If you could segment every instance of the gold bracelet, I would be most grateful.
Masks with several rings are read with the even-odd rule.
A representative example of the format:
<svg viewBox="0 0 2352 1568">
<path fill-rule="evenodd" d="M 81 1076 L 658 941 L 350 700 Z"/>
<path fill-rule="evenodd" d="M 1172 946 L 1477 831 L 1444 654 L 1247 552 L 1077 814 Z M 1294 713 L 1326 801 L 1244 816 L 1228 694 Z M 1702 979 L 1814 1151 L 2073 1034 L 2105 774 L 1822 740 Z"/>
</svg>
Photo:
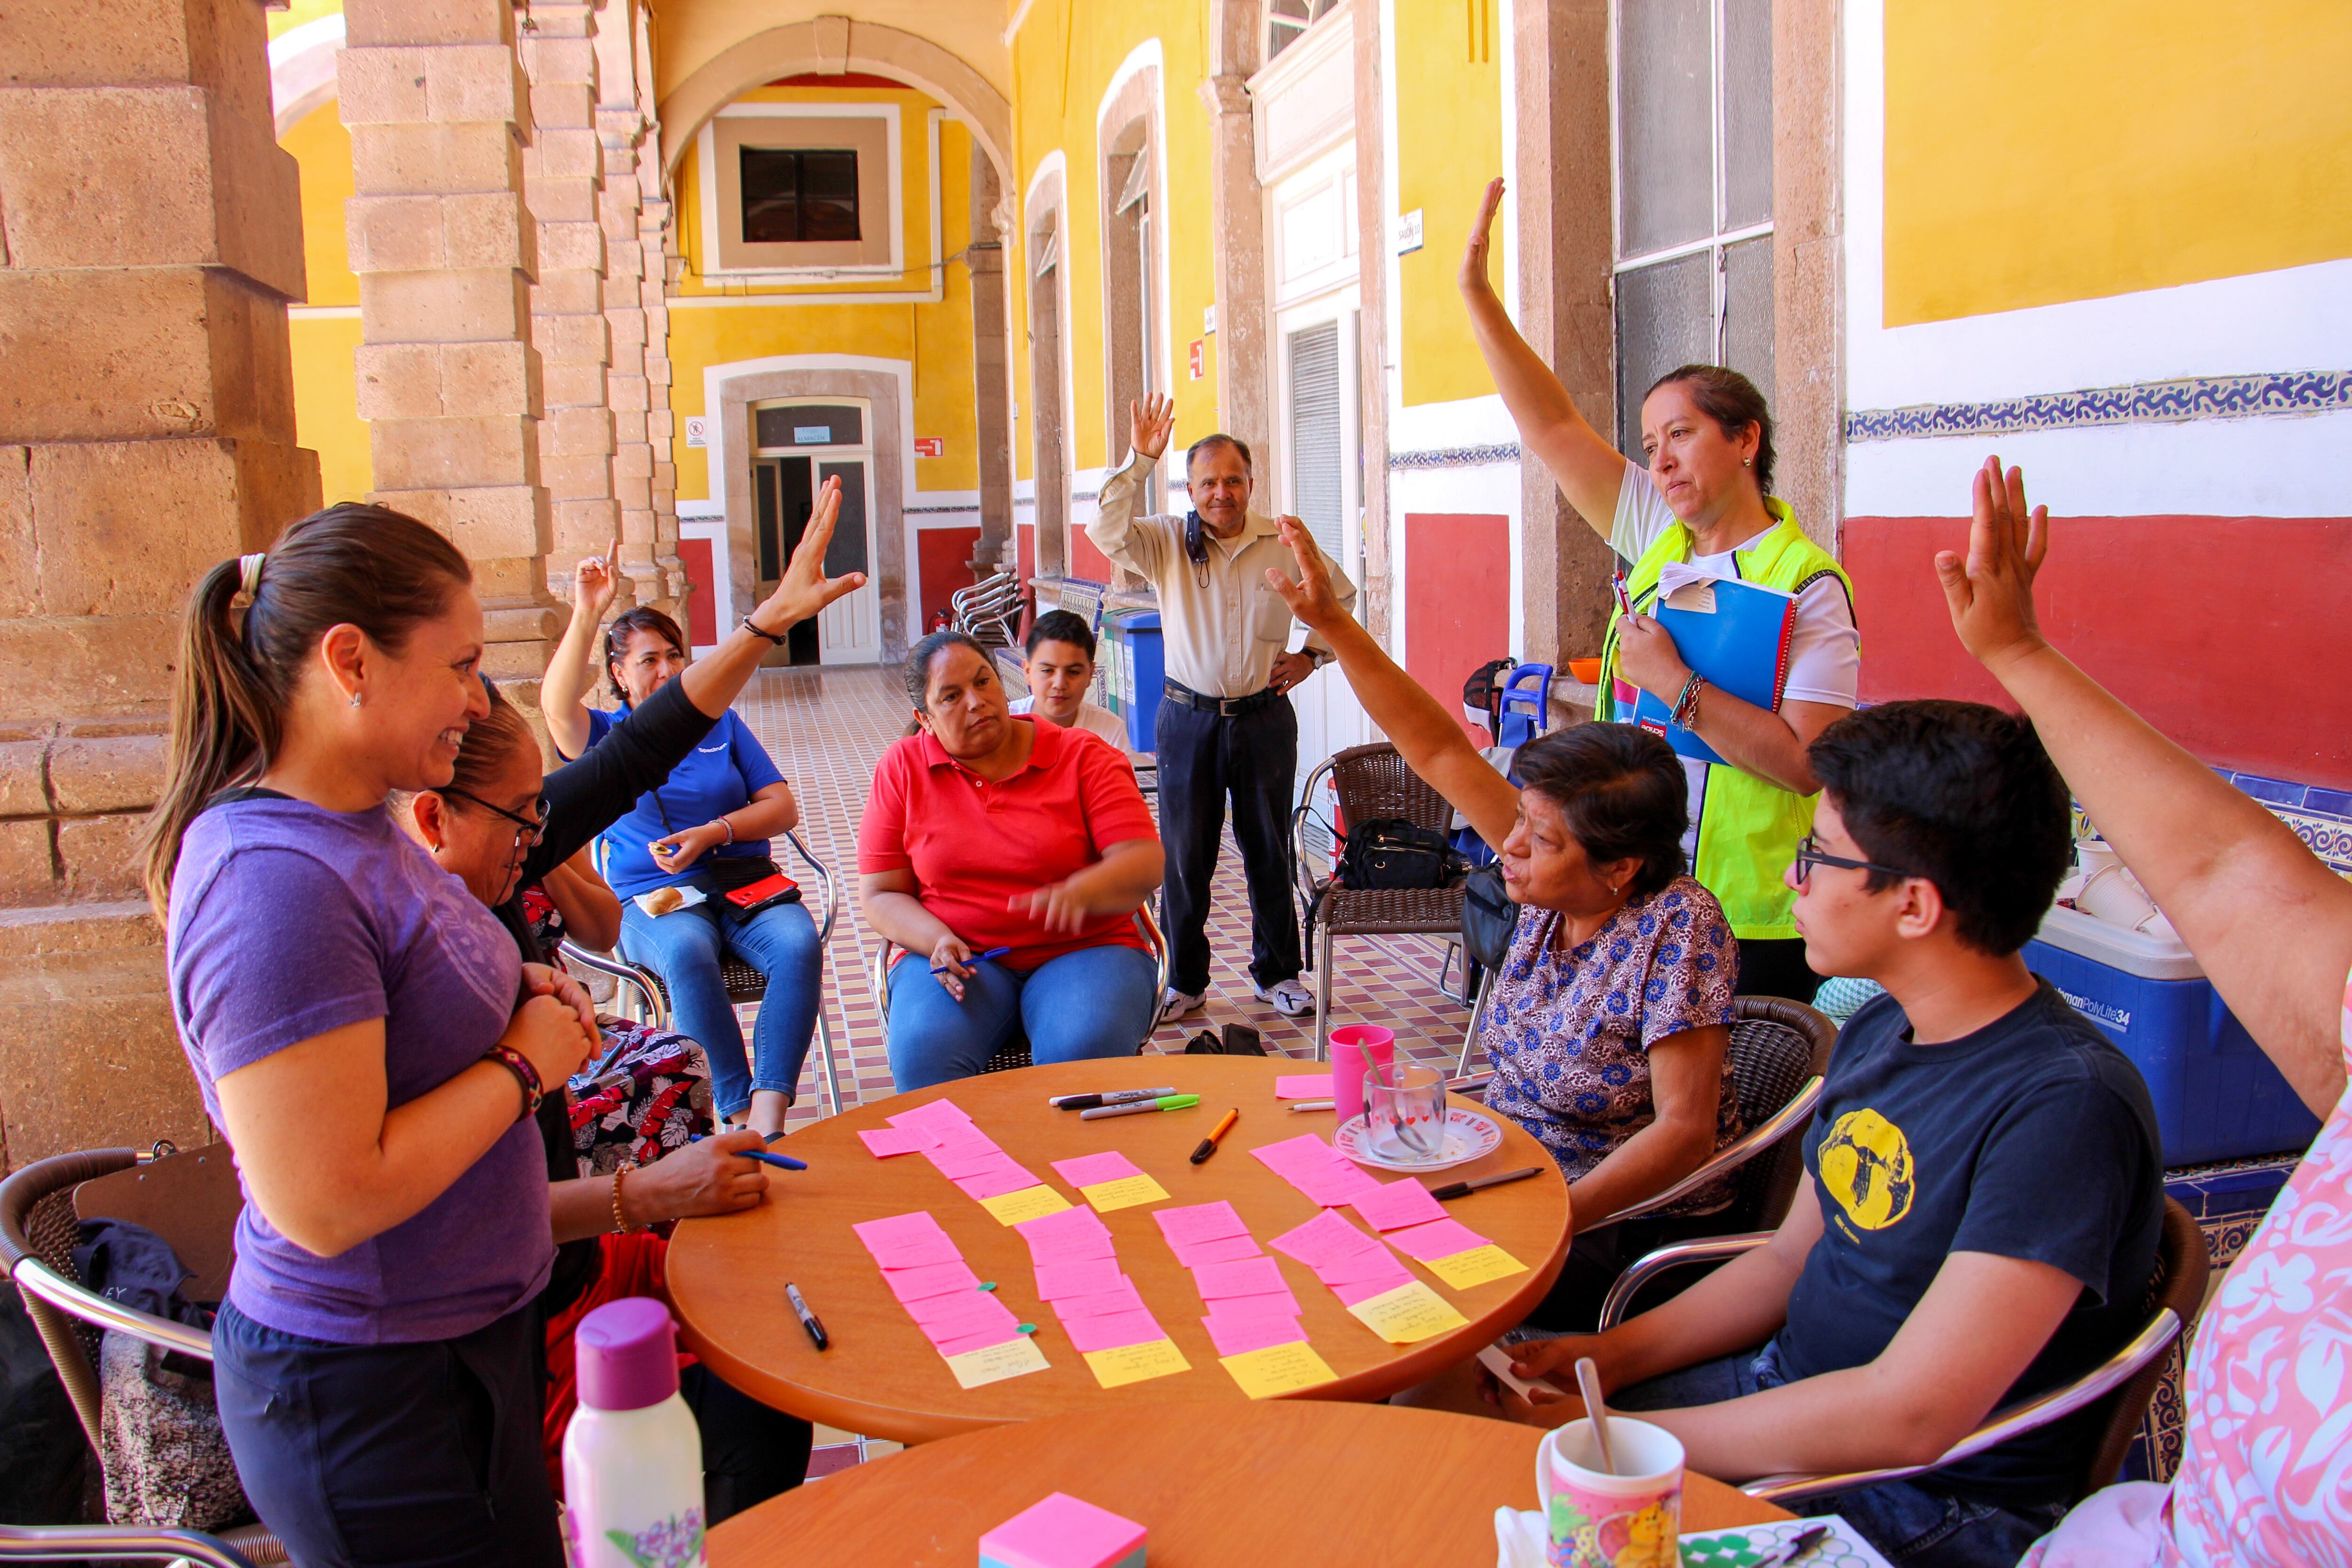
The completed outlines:
<svg viewBox="0 0 2352 1568">
<path fill-rule="evenodd" d="M 622 1201 L 623 1179 L 628 1171 L 625 1168 L 616 1169 L 614 1174 L 611 1192 L 611 1204 L 614 1233 L 625 1234 L 632 1228 L 626 1221 L 623 1211 Z"/>
</svg>

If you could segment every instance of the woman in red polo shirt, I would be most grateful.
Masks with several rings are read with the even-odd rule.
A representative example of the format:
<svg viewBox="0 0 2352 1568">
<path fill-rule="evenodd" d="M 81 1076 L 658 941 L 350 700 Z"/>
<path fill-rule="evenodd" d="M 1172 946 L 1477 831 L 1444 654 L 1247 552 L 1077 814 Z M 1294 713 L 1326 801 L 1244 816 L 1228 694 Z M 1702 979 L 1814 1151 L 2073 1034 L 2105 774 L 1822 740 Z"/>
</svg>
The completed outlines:
<svg viewBox="0 0 2352 1568">
<path fill-rule="evenodd" d="M 905 669 L 918 731 L 890 747 L 878 763 L 858 837 L 862 907 L 872 928 L 907 951 L 890 971 L 889 1061 L 900 1092 L 974 1074 L 1019 1026 L 1038 1063 L 1132 1054 L 1150 1026 L 1158 1002 L 1156 963 L 1130 918 L 1160 885 L 1164 866 L 1160 842 L 1129 763 L 1098 736 L 1013 715 L 985 650 L 962 632 L 940 631 L 912 648 Z"/>
</svg>

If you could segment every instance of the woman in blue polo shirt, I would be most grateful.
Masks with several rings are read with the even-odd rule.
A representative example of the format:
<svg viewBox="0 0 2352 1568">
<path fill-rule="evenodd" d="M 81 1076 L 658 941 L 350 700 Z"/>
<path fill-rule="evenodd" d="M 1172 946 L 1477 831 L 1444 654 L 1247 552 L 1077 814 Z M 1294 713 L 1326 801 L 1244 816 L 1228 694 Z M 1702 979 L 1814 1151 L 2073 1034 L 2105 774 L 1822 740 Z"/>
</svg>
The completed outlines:
<svg viewBox="0 0 2352 1568">
<path fill-rule="evenodd" d="M 769 839 L 795 826 L 800 816 L 792 791 L 756 737 L 730 709 L 660 786 L 649 791 L 600 838 L 604 875 L 623 900 L 622 952 L 657 972 L 669 990 L 677 1029 L 704 1046 L 714 1077 L 714 1097 L 722 1118 L 768 1134 L 781 1130 L 810 1046 L 819 998 L 821 956 L 814 921 L 803 902 L 782 902 L 748 912 L 725 896 L 775 874 Z M 559 751 L 573 758 L 600 742 L 620 720 L 685 669 L 687 640 L 675 620 L 656 610 L 640 606 L 615 618 L 604 636 L 605 672 L 621 706 L 612 712 L 587 707 L 585 651 L 612 597 L 610 574 L 583 573 L 571 627 L 544 680 L 545 715 Z M 730 951 L 768 981 L 755 1021 L 750 1058 L 720 973 L 721 955 Z M 703 893 L 703 900 L 676 908 L 670 889 Z"/>
</svg>

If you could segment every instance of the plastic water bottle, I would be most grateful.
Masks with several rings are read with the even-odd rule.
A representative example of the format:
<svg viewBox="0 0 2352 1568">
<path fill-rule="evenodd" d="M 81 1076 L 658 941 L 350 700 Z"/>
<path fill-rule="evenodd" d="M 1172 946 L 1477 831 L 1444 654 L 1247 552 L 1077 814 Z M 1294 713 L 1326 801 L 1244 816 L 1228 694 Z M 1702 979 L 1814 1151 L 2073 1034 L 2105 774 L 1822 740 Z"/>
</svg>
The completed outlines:
<svg viewBox="0 0 2352 1568">
<path fill-rule="evenodd" d="M 678 1391 L 674 1325 L 663 1302 L 635 1296 L 599 1307 L 581 1319 L 574 1336 L 579 1406 L 564 1437 L 562 1461 L 566 1495 L 565 1532 L 573 1568 L 705 1568 L 703 1469 L 698 1426 Z"/>
</svg>

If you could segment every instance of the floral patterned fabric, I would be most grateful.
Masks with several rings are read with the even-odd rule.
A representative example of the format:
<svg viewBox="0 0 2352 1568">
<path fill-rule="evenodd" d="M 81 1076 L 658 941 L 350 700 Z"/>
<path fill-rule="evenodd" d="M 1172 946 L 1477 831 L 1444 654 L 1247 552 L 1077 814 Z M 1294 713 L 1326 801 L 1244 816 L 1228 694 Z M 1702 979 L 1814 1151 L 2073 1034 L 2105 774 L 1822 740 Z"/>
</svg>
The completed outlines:
<svg viewBox="0 0 2352 1568">
<path fill-rule="evenodd" d="M 701 1047 L 687 1036 L 601 1016 L 604 1047 L 596 1062 L 567 1083 L 570 1116 L 579 1175 L 588 1179 L 649 1163 L 713 1128 L 709 1070 Z"/>
<path fill-rule="evenodd" d="M 1737 942 L 1716 899 L 1686 875 L 1650 897 L 1630 899 L 1589 941 L 1563 952 L 1555 942 L 1561 917 L 1545 909 L 1523 908 L 1508 954 L 1496 974 L 1479 1038 L 1496 1072 L 1485 1103 L 1509 1117 L 1548 1148 L 1571 1183 L 1591 1172 L 1614 1149 L 1654 1121 L 1647 1049 L 1656 1042 L 1685 1031 L 1729 1023 L 1738 963 Z M 1717 1149 L 1742 1132 L 1730 1063 L 1726 1059 L 1717 1113 Z M 1667 1213 L 1685 1215 L 1710 1213 L 1730 1201 L 1727 1179 L 1693 1194 Z"/>
<path fill-rule="evenodd" d="M 2169 1490 L 2148 1483 L 2127 1483 L 2095 1493 L 2029 1551 L 2020 1568 L 2285 1568 L 2352 1563 L 2352 1087 L 2348 1089 L 2206 1309 L 2189 1353 L 2184 1384 L 2184 1444 L 2181 1463 Z M 2352 1064 L 2352 982 L 2348 980 L 2341 1031 L 2348 1066 Z"/>
</svg>

